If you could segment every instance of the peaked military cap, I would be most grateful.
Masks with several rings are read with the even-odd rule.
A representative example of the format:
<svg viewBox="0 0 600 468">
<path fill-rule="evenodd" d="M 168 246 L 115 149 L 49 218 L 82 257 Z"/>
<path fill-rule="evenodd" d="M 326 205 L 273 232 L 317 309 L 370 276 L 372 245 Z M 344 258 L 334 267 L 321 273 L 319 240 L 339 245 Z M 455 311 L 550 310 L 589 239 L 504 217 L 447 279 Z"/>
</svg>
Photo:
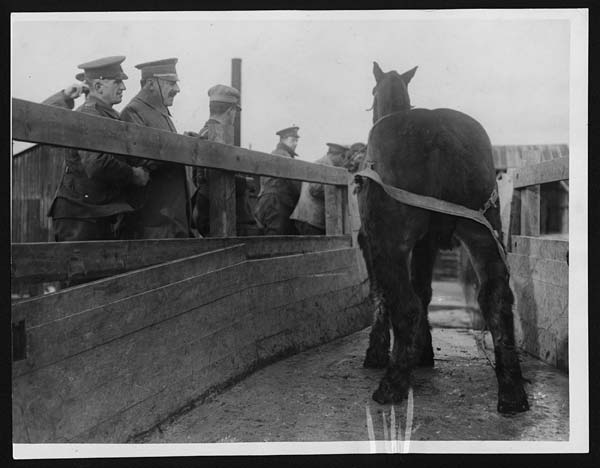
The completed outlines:
<svg viewBox="0 0 600 468">
<path fill-rule="evenodd" d="M 350 149 L 348 146 L 335 143 L 326 143 L 326 144 L 329 148 L 328 152 L 335 153 L 344 153 Z"/>
<path fill-rule="evenodd" d="M 83 75 L 83 79 L 127 79 L 128 77 L 123 71 L 120 64 L 125 60 L 126 56 L 112 56 L 99 59 L 78 65 L 78 68 L 83 69 L 84 73 L 80 73 L 75 77 L 78 79 Z"/>
<path fill-rule="evenodd" d="M 208 94 L 210 102 L 218 102 L 231 103 L 238 104 L 239 109 L 240 93 L 236 88 L 220 84 L 218 84 L 208 89 Z"/>
<path fill-rule="evenodd" d="M 275 133 L 282 138 L 290 137 L 290 136 L 294 137 L 299 138 L 298 132 L 299 128 L 298 126 L 294 126 L 286 128 L 285 128 Z"/>
<path fill-rule="evenodd" d="M 178 61 L 177 57 L 166 59 L 142 63 L 134 66 L 141 71 L 141 78 L 144 79 L 155 77 L 171 81 L 178 81 L 178 78 L 175 65 Z"/>
</svg>

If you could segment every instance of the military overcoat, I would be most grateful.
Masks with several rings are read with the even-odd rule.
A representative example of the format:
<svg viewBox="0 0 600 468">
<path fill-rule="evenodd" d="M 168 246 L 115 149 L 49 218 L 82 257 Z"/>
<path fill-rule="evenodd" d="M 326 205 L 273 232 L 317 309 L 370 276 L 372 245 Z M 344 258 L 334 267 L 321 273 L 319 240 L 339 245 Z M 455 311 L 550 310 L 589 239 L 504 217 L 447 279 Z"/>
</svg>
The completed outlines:
<svg viewBox="0 0 600 468">
<path fill-rule="evenodd" d="M 64 173 L 49 211 L 48 215 L 56 219 L 63 218 L 74 218 L 79 219 L 108 217 L 119 213 L 132 212 L 133 208 L 127 199 L 127 189 L 133 186 L 133 170 L 123 157 L 117 155 L 72 149 L 67 155 Z M 93 96 L 88 96 L 84 104 L 75 111 L 91 115 L 119 120 L 119 114 L 114 109 Z M 69 100 L 63 95 L 56 94 L 44 103 L 69 108 Z"/>
<path fill-rule="evenodd" d="M 129 237 L 156 238 L 190 237 L 190 199 L 186 175 L 185 166 L 173 163 L 135 158 L 129 158 L 130 165 L 146 167 L 150 174 L 150 179 L 147 185 L 139 189 L 134 197 L 136 206 L 140 206 L 140 211 L 128 219 L 129 228 L 133 224 L 134 233 Z M 145 126 L 177 133 L 171 118 L 168 109 L 160 102 L 160 98 L 142 89 L 123 110 L 121 116 L 122 120 Z"/>
</svg>

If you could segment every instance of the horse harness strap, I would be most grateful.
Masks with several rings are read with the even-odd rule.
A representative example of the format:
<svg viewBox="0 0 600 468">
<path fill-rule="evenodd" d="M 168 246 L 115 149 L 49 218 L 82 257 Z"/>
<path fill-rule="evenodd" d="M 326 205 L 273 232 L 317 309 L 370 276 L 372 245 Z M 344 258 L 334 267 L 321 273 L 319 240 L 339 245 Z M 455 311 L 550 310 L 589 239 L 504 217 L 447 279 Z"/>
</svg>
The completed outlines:
<svg viewBox="0 0 600 468">
<path fill-rule="evenodd" d="M 498 193 L 495 188 L 490 197 L 486 202 L 481 210 L 477 211 L 464 206 L 427 196 L 413 193 L 384 183 L 381 179 L 378 173 L 371 168 L 367 168 L 355 174 L 355 178 L 362 177 L 366 177 L 379 184 L 388 195 L 399 202 L 412 206 L 432 211 L 473 220 L 486 227 L 491 234 L 498 248 L 499 253 L 508 270 L 509 266 L 506 257 L 506 251 L 496 232 L 483 214 L 492 206 L 496 206 L 498 198 Z"/>
</svg>

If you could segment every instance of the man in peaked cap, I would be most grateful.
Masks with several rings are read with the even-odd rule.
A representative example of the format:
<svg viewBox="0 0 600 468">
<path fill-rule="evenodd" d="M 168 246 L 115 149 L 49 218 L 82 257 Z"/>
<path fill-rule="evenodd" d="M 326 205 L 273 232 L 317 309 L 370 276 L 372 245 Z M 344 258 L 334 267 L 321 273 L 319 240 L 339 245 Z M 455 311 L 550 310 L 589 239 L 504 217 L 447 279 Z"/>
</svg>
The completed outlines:
<svg viewBox="0 0 600 468">
<path fill-rule="evenodd" d="M 174 163 L 130 158 L 131 164 L 140 164 L 149 171 L 150 180 L 146 187 L 138 192 L 136 200 L 142 206 L 138 212 L 126 217 L 123 230 L 125 238 L 162 238 L 191 237 L 189 196 L 185 167 Z M 175 68 L 178 58 L 172 58 L 135 65 L 141 72 L 141 90 L 122 111 L 121 115 L 123 120 L 145 126 L 177 133 L 168 109 L 173 103 L 174 97 L 179 93 L 178 76 Z"/>
<path fill-rule="evenodd" d="M 220 83 L 208 89 L 210 117 L 199 133 L 191 132 L 184 132 L 189 136 L 193 136 L 203 139 L 208 139 L 209 124 L 218 124 L 230 126 L 234 125 L 237 113 L 241 111 L 240 102 L 240 92 L 235 88 Z M 192 180 L 196 190 L 192 198 L 193 216 L 193 224 L 201 235 L 205 237 L 210 235 L 209 194 L 208 169 L 195 167 L 192 171 Z M 236 191 L 236 232 L 238 236 L 246 236 L 256 233 L 256 226 L 249 202 L 249 182 L 244 175 L 236 175 L 235 181 Z"/>
<path fill-rule="evenodd" d="M 147 173 L 141 168 L 129 165 L 121 156 L 73 149 L 67 154 L 65 171 L 48 214 L 53 218 L 53 226 L 56 241 L 73 241 L 115 239 L 115 224 L 120 215 L 134 210 L 127 198 L 127 191 L 135 186 L 144 186 L 148 181 Z M 122 101 L 122 92 L 126 89 L 123 80 L 127 78 L 120 65 L 125 59 L 124 55 L 104 58 L 79 65 L 78 68 L 85 70 L 82 77 L 89 90 L 86 102 L 75 111 L 102 117 L 120 120 L 118 112 L 113 109 L 113 105 Z M 69 108 L 67 100 L 62 100 L 63 106 Z M 53 105 L 62 105 L 58 101 Z"/>
<path fill-rule="evenodd" d="M 290 218 L 294 221 L 296 227 L 301 235 L 323 235 L 326 233 L 325 226 L 325 205 L 324 188 L 323 184 L 302 182 L 301 193 L 297 204 Z M 347 146 L 334 143 L 327 143 L 328 149 L 326 155 L 315 161 L 315 163 L 325 165 L 340 167 L 344 166 L 346 162 L 346 157 L 350 148 Z"/>
<path fill-rule="evenodd" d="M 262 228 L 265 235 L 294 235 L 299 234 L 293 222 L 289 218 L 295 207 L 300 194 L 301 182 L 287 179 L 268 177 L 261 177 L 260 182 L 261 186 L 255 210 L 255 216 Z M 279 142 L 275 150 L 271 154 L 292 158 L 298 157 L 295 151 L 299 137 L 297 126 L 290 126 L 275 133 L 279 136 Z"/>
</svg>

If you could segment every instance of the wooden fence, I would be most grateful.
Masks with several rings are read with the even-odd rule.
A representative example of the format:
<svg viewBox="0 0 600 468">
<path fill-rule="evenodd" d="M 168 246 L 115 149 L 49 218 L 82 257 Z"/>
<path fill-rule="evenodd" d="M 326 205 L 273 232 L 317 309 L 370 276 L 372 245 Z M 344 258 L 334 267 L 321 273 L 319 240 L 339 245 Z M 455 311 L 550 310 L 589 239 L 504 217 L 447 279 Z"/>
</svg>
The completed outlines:
<svg viewBox="0 0 600 468">
<path fill-rule="evenodd" d="M 348 190 L 349 174 L 343 169 L 304 162 L 103 118 L 13 99 L 13 139 L 167 161 L 211 169 L 211 197 L 217 197 L 218 210 L 211 210 L 211 229 L 218 237 L 203 239 L 181 239 L 47 243 L 12 243 L 12 283 L 58 281 L 87 283 L 13 303 L 11 312 L 13 355 L 13 442 L 126 442 L 201 401 L 208 395 L 281 355 L 297 352 L 366 327 L 371 319 L 368 284 L 360 252 L 354 247 Z M 231 196 L 235 173 L 272 176 L 325 184 L 326 236 L 296 236 L 234 237 L 229 235 L 235 227 L 235 198 Z"/>
<path fill-rule="evenodd" d="M 569 180 L 568 158 L 562 157 L 551 160 L 517 168 L 512 177 L 515 191 L 511 211 L 510 251 L 508 257 L 509 264 L 511 268 L 511 284 L 515 297 L 515 328 L 517 343 L 521 348 L 561 369 L 568 370 L 568 286 L 569 278 L 567 225 L 563 227 L 562 232 L 545 233 L 541 226 L 543 188 L 549 184 Z"/>
</svg>

